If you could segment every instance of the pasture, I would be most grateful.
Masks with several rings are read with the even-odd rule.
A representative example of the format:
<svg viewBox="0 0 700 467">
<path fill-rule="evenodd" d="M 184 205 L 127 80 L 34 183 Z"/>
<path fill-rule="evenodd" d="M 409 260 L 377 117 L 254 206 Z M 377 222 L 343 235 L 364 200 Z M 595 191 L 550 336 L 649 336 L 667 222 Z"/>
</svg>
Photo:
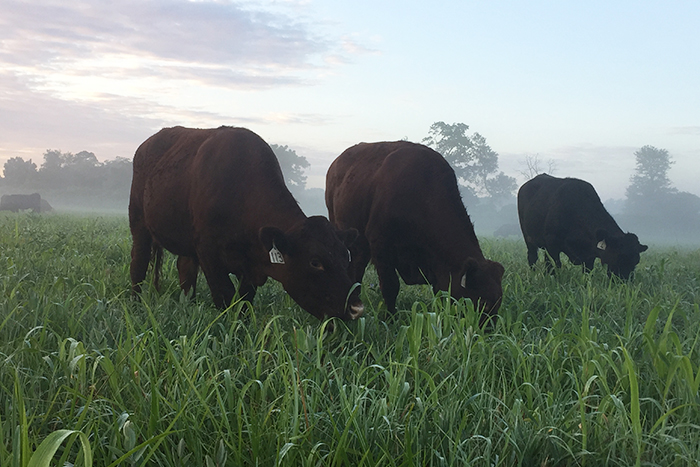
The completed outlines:
<svg viewBox="0 0 700 467">
<path fill-rule="evenodd" d="M 131 243 L 126 217 L 0 214 L 0 465 L 5 466 L 50 465 L 267 466 L 443 466 L 700 465 L 700 251 L 650 246 L 630 283 L 609 278 L 598 263 L 590 275 L 567 263 L 554 277 L 545 272 L 542 263 L 530 271 L 523 240 L 480 239 L 485 256 L 505 265 L 503 302 L 495 329 L 484 333 L 469 302 L 454 302 L 445 295 L 434 296 L 428 287 L 401 287 L 397 319 L 388 321 L 373 271 L 366 275 L 362 293 L 366 315 L 355 322 L 336 321 L 333 330 L 299 308 L 273 280 L 259 290 L 250 313 L 239 302 L 223 312 L 214 308 L 201 274 L 195 303 L 180 294 L 173 256 L 166 256 L 159 294 L 146 286 L 142 303 L 131 301 L 128 269 Z"/>
</svg>

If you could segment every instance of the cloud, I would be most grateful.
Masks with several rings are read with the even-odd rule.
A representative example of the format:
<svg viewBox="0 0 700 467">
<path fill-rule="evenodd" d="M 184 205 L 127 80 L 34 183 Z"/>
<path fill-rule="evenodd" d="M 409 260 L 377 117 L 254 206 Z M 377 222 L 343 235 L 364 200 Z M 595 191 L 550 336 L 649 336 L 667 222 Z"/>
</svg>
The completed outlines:
<svg viewBox="0 0 700 467">
<path fill-rule="evenodd" d="M 343 44 L 310 32 L 315 25 L 299 20 L 298 10 L 305 8 L 298 2 L 291 2 L 294 16 L 275 6 L 224 1 L 128 0 L 122 1 L 4 0 L 0 6 L 0 167 L 9 156 L 39 159 L 46 149 L 53 148 L 76 152 L 85 149 L 95 152 L 99 157 L 131 156 L 139 143 L 159 128 L 176 124 L 203 127 L 225 125 L 262 125 L 270 121 L 297 122 L 319 122 L 324 116 L 309 114 L 292 114 L 245 117 L 232 116 L 224 107 L 201 104 L 205 100 L 232 90 L 266 89 L 311 84 L 317 79 L 317 68 L 332 66 L 323 58 L 343 52 Z M 232 99 L 230 92 L 224 99 Z"/>
<path fill-rule="evenodd" d="M 676 135 L 700 135 L 700 126 L 683 126 L 681 127 L 675 127 L 671 129 L 670 133 Z"/>
<path fill-rule="evenodd" d="M 230 2 L 194 2 L 182 0 L 159 0 L 76 2 L 4 0 L 0 9 L 0 61 L 5 69 L 12 70 L 30 83 L 49 81 L 52 73 L 95 73 L 89 64 L 94 63 L 101 73 L 163 76 L 202 80 L 211 84 L 253 86 L 289 85 L 302 82 L 296 74 L 315 67 L 319 57 L 331 53 L 332 44 L 323 38 L 313 35 L 303 23 L 299 23 L 281 13 L 250 10 Z M 106 71 L 102 67 L 110 57 L 115 59 L 128 57 L 135 68 Z"/>
<path fill-rule="evenodd" d="M 99 159 L 110 159 L 117 156 L 131 157 L 139 144 L 160 128 L 173 125 L 172 116 L 177 115 L 177 124 L 205 127 L 224 124 L 239 125 L 261 124 L 264 120 L 252 118 L 232 118 L 211 112 L 179 109 L 145 100 L 103 93 L 96 102 L 67 101 L 42 92 L 30 92 L 25 83 L 9 73 L 0 72 L 0 138 L 0 168 L 9 157 L 19 156 L 25 159 L 41 160 L 42 155 L 46 149 L 59 149 L 71 152 L 86 150 L 95 152 Z"/>
<path fill-rule="evenodd" d="M 292 124 L 313 125 L 317 126 L 322 125 L 327 125 L 333 123 L 334 119 L 324 114 L 285 113 L 280 112 L 272 114 L 267 114 L 266 119 L 267 123 L 287 124 Z"/>
<path fill-rule="evenodd" d="M 350 38 L 337 26 L 314 19 L 305 0 L 261 0 L 236 2 L 224 0 L 126 0 L 122 1 L 3 0 L 0 5 L 0 169 L 8 158 L 18 156 L 40 162 L 47 148 L 75 152 L 88 149 L 102 160 L 118 156 L 131 157 L 140 143 L 163 126 L 215 127 L 224 124 L 261 128 L 333 124 L 333 119 L 311 106 L 300 112 L 274 104 L 276 93 L 288 93 L 286 88 L 315 85 L 359 55 L 375 52 L 361 45 L 362 39 Z"/>
<path fill-rule="evenodd" d="M 365 45 L 350 37 L 343 37 L 341 44 L 343 50 L 349 54 L 354 55 L 363 55 L 368 54 L 375 55 L 380 53 L 378 49 L 372 48 Z"/>
</svg>

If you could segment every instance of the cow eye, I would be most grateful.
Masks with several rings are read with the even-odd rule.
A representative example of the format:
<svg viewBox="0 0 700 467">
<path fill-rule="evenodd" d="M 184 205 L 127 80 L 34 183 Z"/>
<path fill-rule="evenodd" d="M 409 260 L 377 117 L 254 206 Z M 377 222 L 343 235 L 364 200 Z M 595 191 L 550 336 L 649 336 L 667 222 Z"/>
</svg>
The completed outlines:
<svg viewBox="0 0 700 467">
<path fill-rule="evenodd" d="M 310 262 L 310 266 L 314 269 L 321 271 L 325 270 L 324 269 L 323 264 L 317 259 L 312 259 Z"/>
</svg>

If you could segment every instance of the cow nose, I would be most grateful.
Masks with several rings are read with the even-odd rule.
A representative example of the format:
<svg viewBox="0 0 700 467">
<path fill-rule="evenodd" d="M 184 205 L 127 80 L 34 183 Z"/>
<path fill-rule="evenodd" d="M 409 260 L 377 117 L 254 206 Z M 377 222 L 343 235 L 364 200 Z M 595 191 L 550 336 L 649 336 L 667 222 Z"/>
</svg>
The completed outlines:
<svg viewBox="0 0 700 467">
<path fill-rule="evenodd" d="M 348 311 L 348 317 L 352 320 L 354 320 L 360 317 L 364 312 L 364 305 L 362 303 L 355 305 L 351 305 L 349 310 Z"/>
</svg>

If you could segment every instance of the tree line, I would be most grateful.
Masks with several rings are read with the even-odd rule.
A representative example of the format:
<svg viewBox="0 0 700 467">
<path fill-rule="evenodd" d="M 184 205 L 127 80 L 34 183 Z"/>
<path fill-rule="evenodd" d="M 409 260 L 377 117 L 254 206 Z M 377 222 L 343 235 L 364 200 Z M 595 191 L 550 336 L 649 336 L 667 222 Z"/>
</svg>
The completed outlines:
<svg viewBox="0 0 700 467">
<path fill-rule="evenodd" d="M 86 151 L 74 153 L 50 149 L 43 154 L 43 162 L 39 166 L 31 159 L 25 160 L 21 157 L 14 157 L 7 160 L 3 168 L 4 177 L 0 177 L 0 190 L 5 193 L 18 192 L 39 192 L 43 197 L 53 201 L 58 200 L 58 205 L 94 208 L 105 207 L 109 209 L 127 209 L 132 176 L 132 160 L 124 157 L 119 157 L 101 163 L 94 153 Z M 309 166 L 308 161 L 287 146 L 281 146 L 272 144 L 272 148 L 279 160 L 288 186 L 295 196 L 302 196 L 306 186 L 306 176 L 304 172 Z"/>
<path fill-rule="evenodd" d="M 635 228 L 656 238 L 674 238 L 683 240 L 687 239 L 697 244 L 697 233 L 700 229 L 700 197 L 688 192 L 680 191 L 673 186 L 668 176 L 668 172 L 674 162 L 667 150 L 646 145 L 634 153 L 636 162 L 635 171 L 630 180 L 630 184 L 626 190 L 626 198 L 622 218 L 630 224 L 630 229 Z"/>
<path fill-rule="evenodd" d="M 50 199 L 58 199 L 58 205 L 89 204 L 125 209 L 128 203 L 132 172 L 132 159 L 120 157 L 101 163 L 93 152 L 83 151 L 74 154 L 49 148 L 43 155 L 43 161 L 39 167 L 30 159 L 26 161 L 21 157 L 10 158 L 4 165 L 4 176 L 0 178 L 0 190 L 6 193 L 13 191 L 36 191 Z M 465 204 L 473 218 L 480 219 L 482 230 L 492 230 L 504 223 L 518 223 L 515 208 L 515 193 L 518 187 L 516 179 L 499 170 L 498 154 L 478 132 L 469 133 L 469 126 L 463 123 L 450 124 L 440 121 L 432 124 L 427 135 L 421 142 L 442 154 L 454 169 Z M 653 232 L 659 235 L 682 232 L 696 232 L 700 225 L 700 198 L 693 194 L 676 190 L 667 175 L 673 161 L 667 150 L 647 145 L 635 152 L 636 166 L 627 189 L 624 207 L 619 215 L 624 228 Z M 307 189 L 305 171 L 310 165 L 306 158 L 287 146 L 270 145 L 278 159 L 288 187 L 309 214 L 321 214 L 326 212 L 322 189 Z M 527 171 L 522 174 L 530 178 L 540 172 L 539 160 L 526 157 Z M 550 163 L 548 168 L 550 172 L 555 167 Z"/>
</svg>

